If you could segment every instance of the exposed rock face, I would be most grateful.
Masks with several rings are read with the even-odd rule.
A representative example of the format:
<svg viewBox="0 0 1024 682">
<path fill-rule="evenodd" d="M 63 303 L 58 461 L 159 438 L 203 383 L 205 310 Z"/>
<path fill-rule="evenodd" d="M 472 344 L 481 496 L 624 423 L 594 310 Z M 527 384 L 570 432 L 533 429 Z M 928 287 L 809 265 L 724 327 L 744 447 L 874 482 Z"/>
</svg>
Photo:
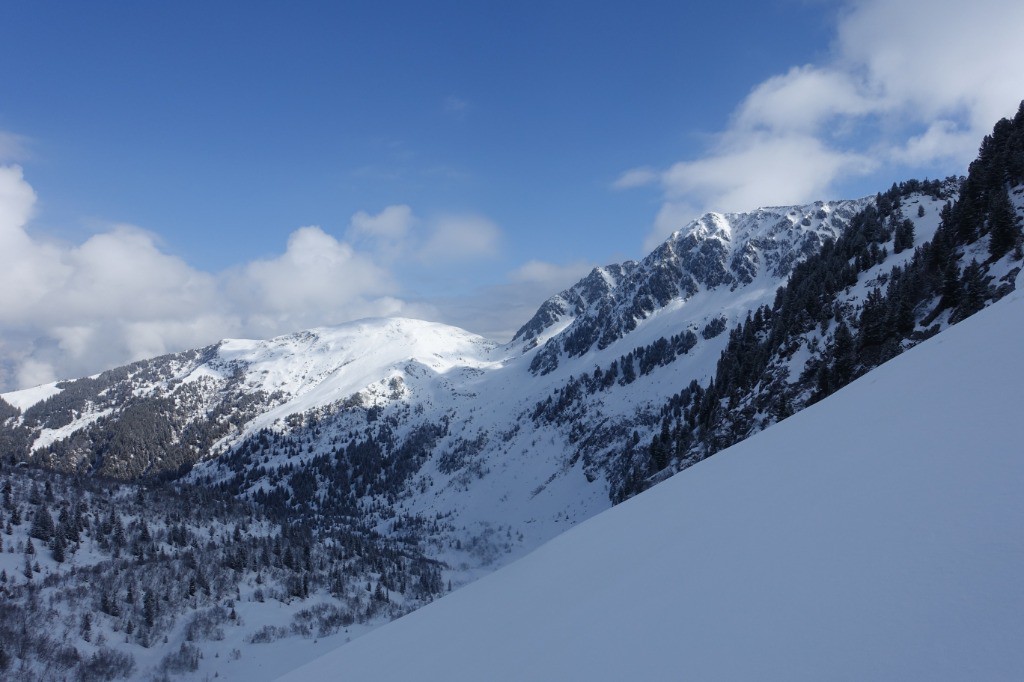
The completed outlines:
<svg viewBox="0 0 1024 682">
<path fill-rule="evenodd" d="M 579 357 L 593 348 L 604 349 L 636 328 L 638 322 L 674 302 L 686 301 L 699 291 L 726 287 L 733 291 L 754 284 L 758 278 L 782 284 L 796 263 L 819 250 L 825 240 L 838 238 L 852 217 L 870 201 L 864 199 L 853 201 L 819 202 L 805 206 L 766 208 L 743 214 L 708 213 L 676 232 L 644 259 L 595 269 L 579 283 L 546 301 L 513 338 L 528 350 L 544 340 L 544 348 L 534 358 L 530 369 L 541 374 L 554 370 L 561 356 Z"/>
</svg>

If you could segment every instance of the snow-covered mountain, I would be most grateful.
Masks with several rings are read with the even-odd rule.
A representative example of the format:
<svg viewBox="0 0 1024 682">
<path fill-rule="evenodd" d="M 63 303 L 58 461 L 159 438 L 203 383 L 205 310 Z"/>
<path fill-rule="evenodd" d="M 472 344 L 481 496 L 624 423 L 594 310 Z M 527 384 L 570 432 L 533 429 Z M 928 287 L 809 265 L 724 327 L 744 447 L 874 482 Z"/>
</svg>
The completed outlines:
<svg viewBox="0 0 1024 682">
<path fill-rule="evenodd" d="M 778 680 L 856 679 L 1019 680 L 1024 674 L 1024 596 L 1019 583 L 1024 571 L 1024 496 L 1024 460 L 1016 421 L 1023 396 L 1024 357 L 1018 342 L 1024 330 L 1024 276 L 1017 276 L 1017 292 L 942 335 L 920 345 L 815 406 L 562 535 L 516 563 L 294 671 L 281 679 L 438 680 L 619 680 L 623 679 Z"/>
<path fill-rule="evenodd" d="M 455 565 L 477 566 L 526 550 L 609 505 L 617 461 L 636 433 L 648 441 L 663 402 L 692 381 L 707 381 L 728 337 L 722 333 L 771 300 L 794 266 L 842 233 L 849 220 L 874 199 L 757 210 L 748 214 L 709 214 L 678 231 L 644 260 L 597 269 L 577 285 L 547 301 L 509 344 L 499 345 L 454 327 L 408 319 L 366 320 L 330 328 L 309 330 L 265 341 L 226 340 L 211 347 L 139 362 L 96 377 L 3 395 L 21 414 L 9 421 L 11 438 L 23 443 L 24 457 L 52 468 L 131 479 L 191 471 L 191 480 L 221 483 L 242 496 L 283 493 L 295 504 L 295 493 L 284 471 L 363 442 L 372 442 L 383 472 L 348 471 L 365 479 L 343 491 L 352 510 L 376 498 L 416 516 L 446 518 L 449 530 L 437 543 L 466 545 L 473 553 L 455 557 Z M 624 373 L 568 417 L 548 400 L 572 391 L 578 374 L 619 365 Z M 921 195 L 928 212 L 918 221 L 921 240 L 934 230 L 941 201 Z M 636 351 L 660 343 L 671 349 L 649 367 Z M 337 492 L 337 482 L 323 480 L 317 490 Z M 377 518 L 383 529 L 391 511 Z"/>
<path fill-rule="evenodd" d="M 210 658 L 229 654 L 247 679 L 283 671 L 278 654 L 297 649 L 284 638 L 337 642 L 416 608 L 535 549 L 565 530 L 822 401 L 854 380 L 1013 292 L 1024 260 L 1024 107 L 1013 122 L 998 125 L 965 180 L 908 181 L 868 199 L 705 216 L 676 233 L 644 260 L 603 267 L 547 302 L 507 345 L 443 325 L 403 319 L 367 320 L 260 341 L 229 340 L 201 349 L 142 361 L 95 376 L 7 394 L 0 401 L 0 471 L 4 479 L 0 592 L 10 607 L 0 622 L 0 672 L 10 658 L 1 643 L 16 639 L 21 662 L 56 675 L 142 667 L 147 674 L 228 672 Z M 724 512 L 697 494 L 687 513 L 699 519 Z M 52 619 L 64 621 L 63 650 L 51 638 Z M 59 609 L 56 616 L 37 609 L 40 598 Z"/>
<path fill-rule="evenodd" d="M 460 382 L 457 377 L 489 365 L 495 344 L 457 328 L 415 320 L 397 318 L 365 320 L 332 328 L 312 329 L 264 341 L 228 339 L 207 348 L 143 361 L 90 378 L 5 394 L 7 401 L 24 412 L 21 420 L 33 437 L 29 450 L 37 453 L 49 449 L 43 461 L 57 469 L 88 470 L 130 480 L 214 456 L 256 430 L 284 422 L 286 417 L 316 408 L 352 406 L 355 402 L 394 399 L 407 395 L 398 382 L 425 373 L 438 379 L 432 389 L 443 391 Z M 109 445 L 101 462 L 95 460 L 97 423 L 105 427 L 132 409 L 152 414 L 152 421 L 165 427 L 160 433 L 125 438 L 126 457 Z"/>
<path fill-rule="evenodd" d="M 532 370 L 545 373 L 555 369 L 562 354 L 580 357 L 595 347 L 601 351 L 637 329 L 651 315 L 667 306 L 687 304 L 701 293 L 720 290 L 731 292 L 741 308 L 752 309 L 751 300 L 763 296 L 766 286 L 771 292 L 786 280 L 794 265 L 819 250 L 826 240 L 835 240 L 848 225 L 851 218 L 871 200 L 864 199 L 856 201 L 818 202 L 804 206 L 762 208 L 750 213 L 734 214 L 708 213 L 675 233 L 639 263 L 632 261 L 593 270 L 588 277 L 545 302 L 531 319 L 516 333 L 513 342 L 522 342 L 527 349 L 544 340 L 545 349 L 532 359 Z M 725 300 L 716 300 L 708 314 L 715 315 Z M 692 308 L 687 317 L 695 321 Z"/>
<path fill-rule="evenodd" d="M 597 269 L 575 286 L 547 301 L 509 344 L 500 345 L 451 326 L 406 319 L 367 320 L 292 334 L 265 341 L 227 340 L 206 348 L 143 361 L 90 378 L 3 395 L 20 413 L 8 419 L 7 439 L 21 443 L 25 459 L 54 469 L 131 479 L 188 473 L 190 481 L 217 486 L 239 497 L 319 515 L 326 495 L 348 516 L 359 517 L 386 535 L 395 532 L 395 515 L 434 520 L 418 540 L 425 555 L 462 569 L 455 581 L 474 576 L 478 568 L 514 558 L 647 485 L 644 480 L 696 460 L 668 457 L 661 463 L 648 458 L 648 443 L 664 428 L 664 406 L 688 386 L 710 381 L 733 328 L 773 301 L 794 267 L 840 236 L 875 198 L 758 210 L 748 214 L 708 214 L 674 234 L 644 260 Z M 930 239 L 956 183 L 905 190 L 896 210 L 911 216 L 917 245 Z M 913 257 L 911 249 L 881 259 L 840 296 L 843 306 L 856 307 L 884 271 Z M 295 468 L 320 472 L 306 483 L 294 478 Z"/>
</svg>

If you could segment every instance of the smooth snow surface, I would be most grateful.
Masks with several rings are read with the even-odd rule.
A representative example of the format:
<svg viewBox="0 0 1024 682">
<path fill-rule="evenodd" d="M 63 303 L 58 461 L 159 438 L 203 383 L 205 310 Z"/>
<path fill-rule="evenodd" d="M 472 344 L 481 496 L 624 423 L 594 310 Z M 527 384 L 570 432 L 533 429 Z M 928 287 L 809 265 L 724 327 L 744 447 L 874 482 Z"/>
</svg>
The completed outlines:
<svg viewBox="0 0 1024 682">
<path fill-rule="evenodd" d="M 1023 276 L 1015 293 L 965 322 L 918 346 L 824 401 L 563 534 L 516 563 L 294 671 L 284 679 L 423 680 L 1023 680 L 1024 676 L 1024 455 L 1019 418 L 1022 400 L 1024 309 Z"/>
<path fill-rule="evenodd" d="M 51 383 L 8 393 L 2 394 L 2 398 L 11 405 L 23 411 L 36 404 L 61 392 L 62 389 L 58 388 L 55 383 Z"/>
</svg>

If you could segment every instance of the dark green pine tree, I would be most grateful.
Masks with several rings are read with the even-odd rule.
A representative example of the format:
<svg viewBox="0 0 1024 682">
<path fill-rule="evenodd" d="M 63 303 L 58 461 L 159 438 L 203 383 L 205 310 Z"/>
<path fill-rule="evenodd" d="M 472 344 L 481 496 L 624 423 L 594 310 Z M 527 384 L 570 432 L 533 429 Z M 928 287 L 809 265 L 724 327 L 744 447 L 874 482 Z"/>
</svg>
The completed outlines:
<svg viewBox="0 0 1024 682">
<path fill-rule="evenodd" d="M 942 299 L 941 306 L 944 308 L 956 308 L 959 304 L 961 296 L 962 287 L 961 286 L 960 271 L 955 258 L 951 258 L 947 264 L 944 273 L 942 288 Z"/>
<path fill-rule="evenodd" d="M 851 381 L 856 358 L 854 337 L 844 322 L 840 322 L 835 333 L 833 353 L 834 361 L 834 378 L 833 391 L 844 386 Z"/>
<path fill-rule="evenodd" d="M 910 219 L 905 219 L 898 223 L 895 229 L 894 240 L 894 252 L 899 253 L 905 250 L 913 247 L 915 237 L 914 224 Z"/>
<path fill-rule="evenodd" d="M 63 563 L 66 559 L 66 541 L 62 534 L 58 533 L 53 536 L 51 543 L 51 548 L 53 559 L 59 563 Z"/>
<path fill-rule="evenodd" d="M 154 626 L 157 613 L 157 601 L 155 593 L 150 589 L 145 592 L 143 602 L 143 610 L 144 622 L 147 628 L 151 628 Z"/>
<path fill-rule="evenodd" d="M 54 523 L 52 517 L 45 506 L 40 506 L 36 511 L 30 531 L 30 535 L 45 542 L 49 542 L 54 534 Z"/>
<path fill-rule="evenodd" d="M 1005 188 L 1001 186 L 992 196 L 989 213 L 989 252 L 993 260 L 997 260 L 1016 247 L 1020 238 L 1020 231 L 1016 214 Z"/>
<path fill-rule="evenodd" d="M 960 304 L 952 317 L 952 322 L 958 322 L 983 309 L 987 295 L 987 285 L 982 267 L 975 259 L 964 269 L 962 279 L 962 292 Z"/>
<path fill-rule="evenodd" d="M 858 347 L 862 349 L 880 346 L 885 340 L 890 331 L 887 326 L 889 309 L 880 289 L 876 288 L 870 291 L 864 303 L 859 323 Z"/>
</svg>

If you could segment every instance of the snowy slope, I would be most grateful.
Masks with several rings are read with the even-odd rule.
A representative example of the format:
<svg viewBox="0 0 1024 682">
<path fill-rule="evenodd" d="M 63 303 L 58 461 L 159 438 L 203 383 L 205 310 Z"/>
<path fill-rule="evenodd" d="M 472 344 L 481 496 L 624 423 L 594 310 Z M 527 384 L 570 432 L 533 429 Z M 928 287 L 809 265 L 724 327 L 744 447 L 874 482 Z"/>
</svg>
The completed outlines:
<svg viewBox="0 0 1024 682">
<path fill-rule="evenodd" d="M 1024 368 L 1019 339 L 1024 331 L 1024 277 L 1017 277 L 1017 290 L 995 305 L 895 359 L 818 404 L 565 533 L 518 562 L 294 671 L 284 679 L 436 680 L 839 679 L 1018 680 L 1024 678 L 1024 497 L 1024 468 L 1018 424 Z"/>
</svg>

